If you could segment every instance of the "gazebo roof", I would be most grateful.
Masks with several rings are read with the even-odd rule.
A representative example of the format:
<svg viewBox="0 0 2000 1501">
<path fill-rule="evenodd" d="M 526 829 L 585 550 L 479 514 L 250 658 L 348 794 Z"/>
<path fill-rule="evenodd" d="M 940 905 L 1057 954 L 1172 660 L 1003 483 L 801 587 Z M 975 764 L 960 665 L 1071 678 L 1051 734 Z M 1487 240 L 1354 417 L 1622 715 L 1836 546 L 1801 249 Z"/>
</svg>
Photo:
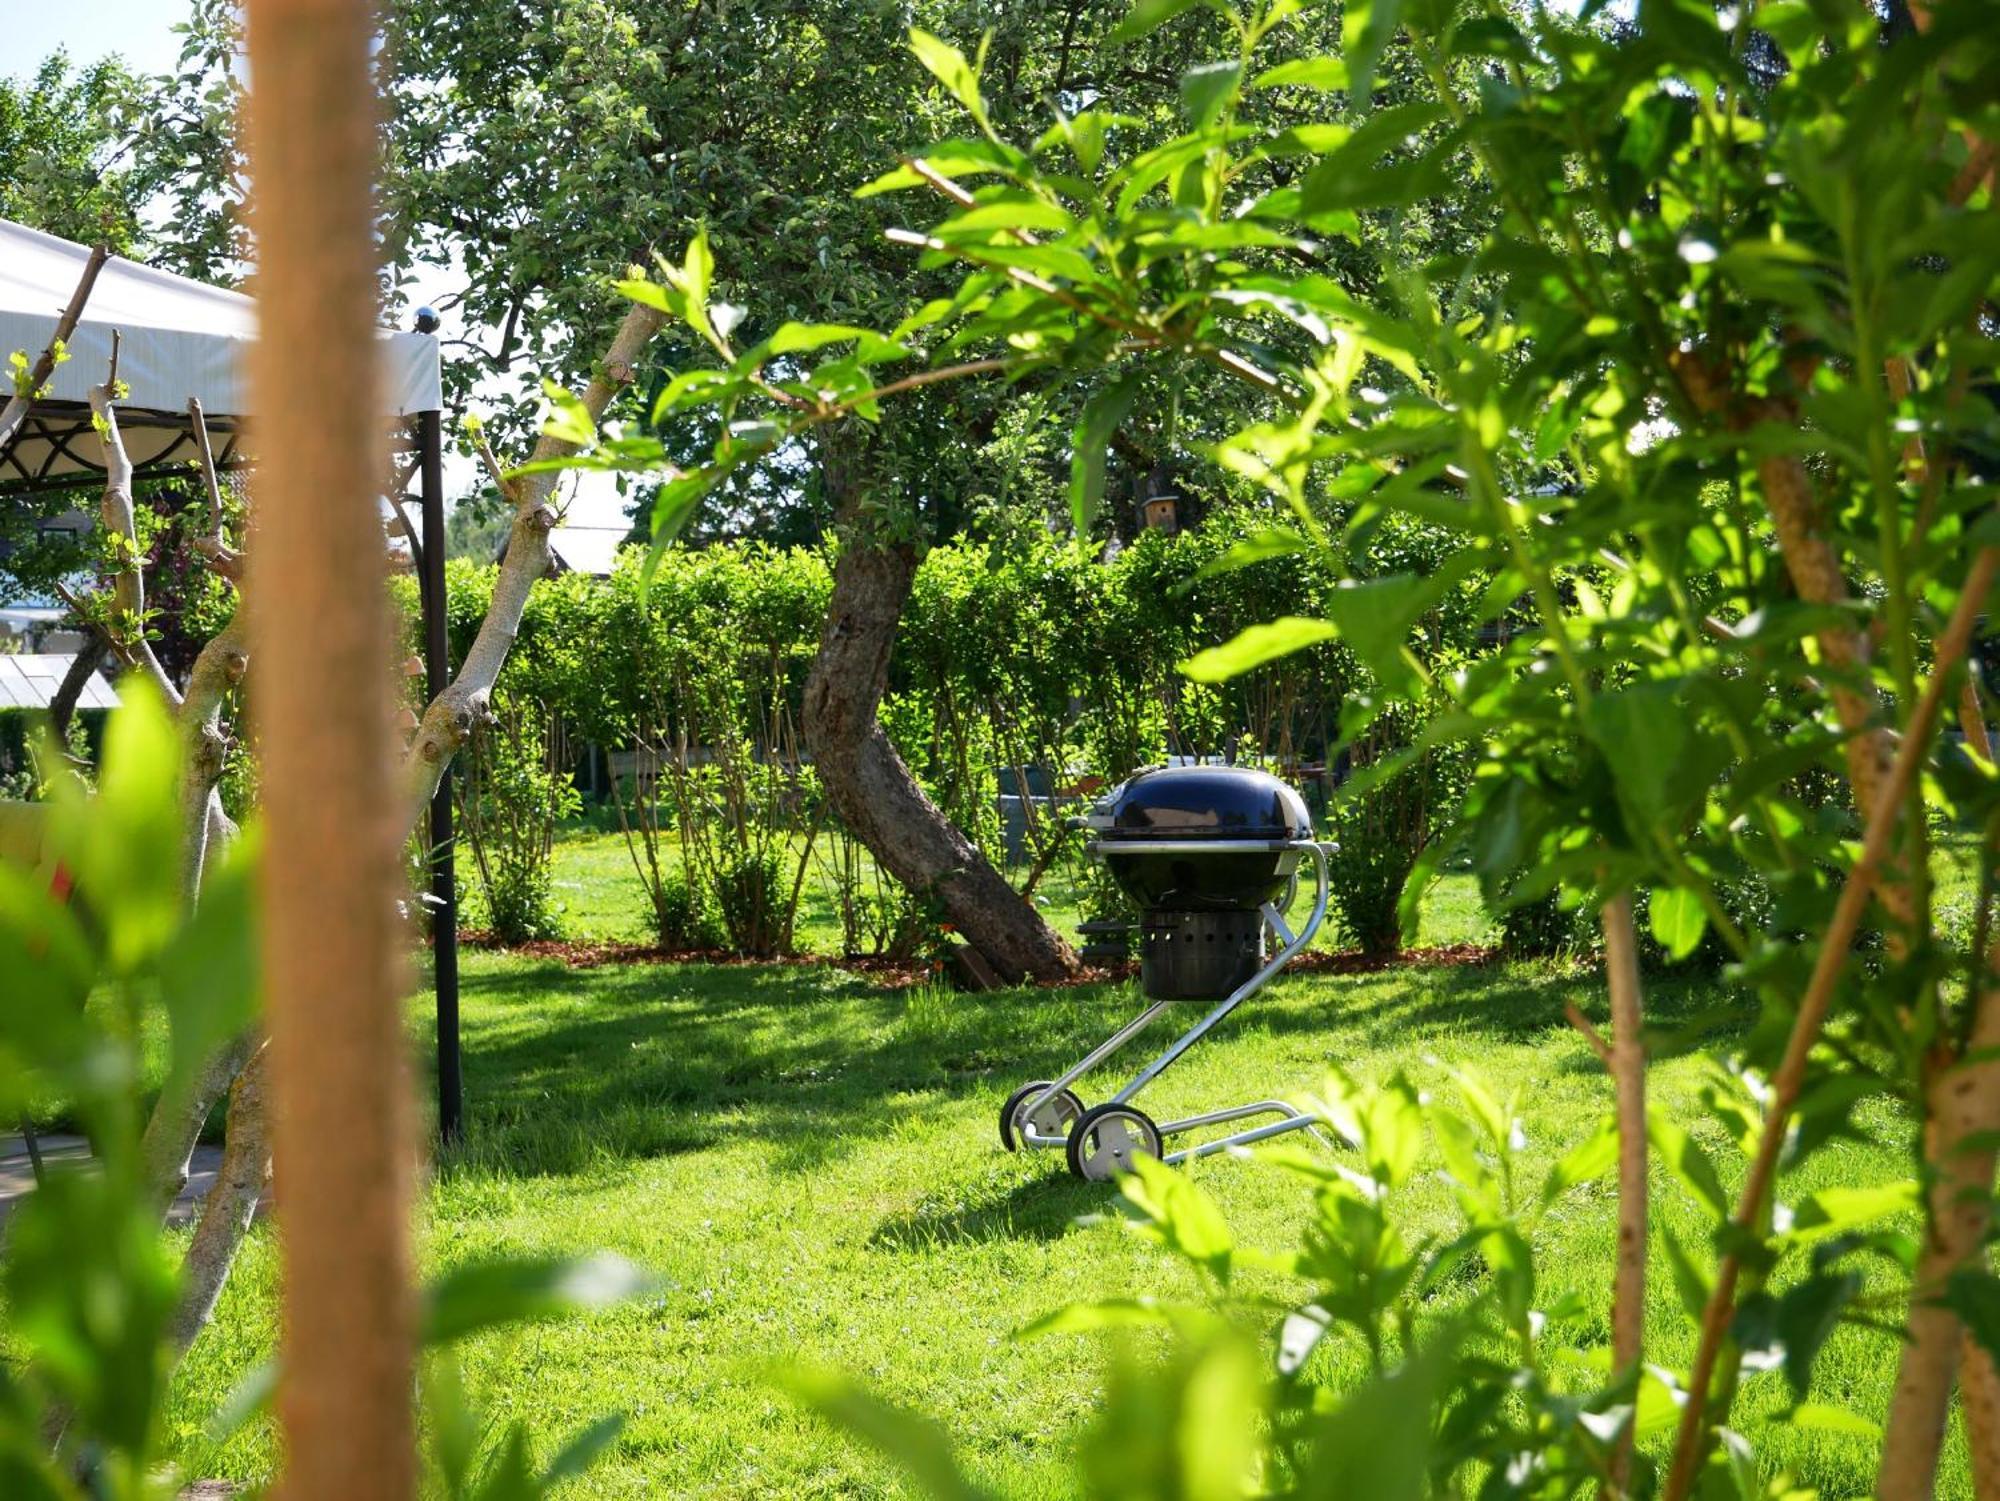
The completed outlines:
<svg viewBox="0 0 2000 1501">
<path fill-rule="evenodd" d="M 68 347 L 69 354 L 10 446 L 0 452 L 0 488 L 38 487 L 88 479 L 102 472 L 101 450 L 89 420 L 88 393 L 107 373 L 114 330 L 119 336 L 119 376 L 131 389 L 119 406 L 120 429 L 135 467 L 182 462 L 190 459 L 188 401 L 198 398 L 224 466 L 235 460 L 235 438 L 247 413 L 244 357 L 256 334 L 255 302 L 248 296 L 113 256 L 103 264 Z M 46 345 L 89 260 L 90 249 L 0 218 L 0 354 L 23 349 L 32 361 Z M 380 339 L 385 416 L 401 417 L 442 407 L 438 347 L 435 335 L 383 330 Z"/>
</svg>

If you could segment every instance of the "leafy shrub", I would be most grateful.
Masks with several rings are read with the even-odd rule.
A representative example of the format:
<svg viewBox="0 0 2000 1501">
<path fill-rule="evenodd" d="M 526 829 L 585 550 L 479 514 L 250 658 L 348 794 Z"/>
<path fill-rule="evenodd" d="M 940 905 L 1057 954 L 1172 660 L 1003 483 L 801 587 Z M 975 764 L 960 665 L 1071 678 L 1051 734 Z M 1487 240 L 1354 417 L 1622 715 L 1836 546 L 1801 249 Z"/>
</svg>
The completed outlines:
<svg viewBox="0 0 2000 1501">
<path fill-rule="evenodd" d="M 1405 887 L 1420 858 L 1452 820 L 1464 782 L 1464 755 L 1436 747 L 1409 749 L 1411 726 L 1407 714 L 1399 712 L 1381 716 L 1351 752 L 1357 779 L 1355 792 L 1337 798 L 1329 826 L 1339 848 L 1330 858 L 1331 910 L 1344 939 L 1372 955 L 1395 953 L 1403 939 L 1400 908 Z"/>
<path fill-rule="evenodd" d="M 716 908 L 732 949 L 751 957 L 767 957 L 779 953 L 786 944 L 788 933 L 784 872 L 774 851 L 751 851 L 723 860 L 713 879 Z"/>
<path fill-rule="evenodd" d="M 196 911 L 184 912 L 172 850 L 180 780 L 178 729 L 145 677 L 135 674 L 106 730 L 107 785 L 94 797 L 66 766 L 42 788 L 64 812 L 50 823 L 53 856 L 76 876 L 75 898 L 104 920 L 80 923 L 70 897 L 44 880 L 7 879 L 0 909 L 0 993 L 22 1004 L 0 1005 L 0 1113 L 14 1120 L 38 1097 L 62 1096 L 92 1142 L 91 1159 L 56 1159 L 10 1215 L 0 1340 L 8 1351 L 0 1423 L 0 1492 L 11 1498 L 147 1497 L 177 1494 L 192 1477 L 178 1473 L 170 1456 L 176 1426 L 192 1418 L 174 1384 L 184 1242 L 171 1238 L 139 1161 L 149 1076 L 143 1039 L 171 1032 L 177 1044 L 156 1086 L 169 1107 L 194 1087 L 193 1074 L 213 1047 L 256 1021 L 256 840 L 217 850 Z M 540 1465 L 528 1424 L 477 1407 L 465 1388 L 455 1346 L 481 1331 L 604 1307 L 645 1289 L 649 1279 L 618 1257 L 466 1261 L 423 1290 L 425 1353 L 415 1388 L 440 1496 L 539 1499 L 586 1469 L 618 1435 L 617 1414 L 586 1426 Z M 269 1366 L 252 1371 L 214 1419 L 218 1441 L 259 1412 Z M 103 997 L 104 1020 L 85 1022 L 93 997 Z M 306 1163 L 301 1189 L 312 1191 L 312 1163 Z"/>
<path fill-rule="evenodd" d="M 669 871 L 662 874 L 660 881 L 649 889 L 656 937 L 660 947 L 673 951 L 698 951 L 722 947 L 724 933 L 709 904 L 703 900 L 698 885 L 690 882 L 683 872 Z"/>
<path fill-rule="evenodd" d="M 562 915 L 553 893 L 551 861 L 556 824 L 576 811 L 581 799 L 559 759 L 560 731 L 539 703 L 502 700 L 491 730 L 478 737 L 466 758 L 458 787 L 458 803 L 466 844 L 471 852 L 494 932 L 505 943 L 562 937 Z"/>
<path fill-rule="evenodd" d="M 1562 905 L 1560 891 L 1553 891 L 1537 898 L 1532 898 L 1503 908 L 1500 918 L 1502 952 L 1511 957 L 1554 957 L 1578 948 L 1576 911 Z"/>
</svg>

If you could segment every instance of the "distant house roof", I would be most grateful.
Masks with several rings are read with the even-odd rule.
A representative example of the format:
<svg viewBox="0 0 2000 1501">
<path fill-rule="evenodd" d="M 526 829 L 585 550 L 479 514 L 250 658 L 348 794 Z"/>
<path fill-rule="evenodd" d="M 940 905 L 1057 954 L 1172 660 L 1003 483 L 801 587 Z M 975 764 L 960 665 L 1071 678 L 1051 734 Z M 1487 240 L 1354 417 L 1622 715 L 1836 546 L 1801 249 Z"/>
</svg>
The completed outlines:
<svg viewBox="0 0 2000 1501">
<path fill-rule="evenodd" d="M 615 569 L 618 550 L 632 534 L 631 510 L 636 498 L 617 489 L 617 476 L 607 472 L 575 471 L 560 482 L 552 501 L 562 520 L 549 534 L 549 544 L 557 565 L 565 571 L 594 576 L 609 576 Z"/>
<path fill-rule="evenodd" d="M 47 709 L 75 658 L 68 654 L 0 654 L 0 708 Z M 115 692 L 100 673 L 93 672 L 85 684 L 76 706 L 81 709 L 112 709 L 120 702 Z"/>
</svg>

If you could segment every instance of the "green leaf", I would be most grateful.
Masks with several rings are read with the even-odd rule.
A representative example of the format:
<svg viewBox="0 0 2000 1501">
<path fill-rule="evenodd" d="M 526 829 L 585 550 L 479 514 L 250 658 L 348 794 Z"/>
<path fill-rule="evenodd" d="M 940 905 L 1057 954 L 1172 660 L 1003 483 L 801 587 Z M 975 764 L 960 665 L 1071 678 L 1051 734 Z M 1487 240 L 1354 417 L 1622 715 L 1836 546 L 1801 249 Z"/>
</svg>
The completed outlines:
<svg viewBox="0 0 2000 1501">
<path fill-rule="evenodd" d="M 1411 671 L 1403 659 L 1404 647 L 1417 621 L 1430 611 L 1462 570 L 1449 562 L 1426 577 L 1402 572 L 1368 580 L 1343 580 L 1321 600 L 1342 641 L 1359 657 L 1385 689 L 1394 689 L 1409 682 Z"/>
<path fill-rule="evenodd" d="M 544 379 L 542 385 L 546 406 L 540 430 L 543 436 L 570 444 L 579 449 L 590 447 L 596 441 L 596 429 L 588 411 L 575 395 L 552 380 Z"/>
<path fill-rule="evenodd" d="M 1211 1274 L 1221 1284 L 1228 1285 L 1235 1240 L 1225 1219 L 1211 1197 L 1187 1174 L 1143 1153 L 1133 1156 L 1132 1171 L 1119 1179 L 1120 1192 L 1150 1223 L 1150 1228 L 1163 1246 Z"/>
<path fill-rule="evenodd" d="M 1846 1409 L 1820 1403 L 1800 1402 L 1781 1419 L 1789 1426 L 1802 1430 L 1823 1432 L 1855 1437 L 1877 1443 L 1881 1441 L 1882 1431 L 1879 1423 Z"/>
<path fill-rule="evenodd" d="M 763 343 L 767 353 L 773 356 L 815 350 L 831 344 L 869 337 L 873 331 L 859 326 L 836 324 L 807 324 L 796 322 L 785 322 Z"/>
<path fill-rule="evenodd" d="M 1370 1379 L 1315 1426 L 1299 1495 L 1372 1501 L 1421 1501 L 1426 1494 L 1433 1438 L 1433 1412 L 1464 1333 L 1456 1324 L 1433 1336 L 1431 1343 L 1387 1375 Z"/>
<path fill-rule="evenodd" d="M 1675 962 L 1687 958 L 1699 945 L 1706 929 L 1707 915 L 1695 893 L 1683 887 L 1654 888 L 1650 894 L 1648 908 L 1649 925 L 1653 936 Z"/>
<path fill-rule="evenodd" d="M 1920 1213 L 1922 1205 L 1920 1185 L 1914 1178 L 1863 1186 L 1831 1186 L 1812 1193 L 1793 1206 L 1785 1236 L 1796 1243 L 1808 1244 L 1855 1231 L 1890 1218 Z"/>
<path fill-rule="evenodd" d="M 1266 560 L 1298 554 L 1308 550 L 1308 543 L 1296 533 L 1286 528 L 1270 528 L 1238 540 L 1222 553 L 1204 563 L 1192 579 L 1176 587 L 1175 593 L 1187 593 L 1199 580 L 1238 570 Z"/>
<path fill-rule="evenodd" d="M 1618 1132 L 1615 1117 L 1607 1114 L 1600 1121 L 1595 1131 L 1569 1151 L 1552 1166 L 1542 1189 L 1542 1203 L 1546 1206 L 1574 1187 L 1601 1177 L 1617 1163 L 1619 1148 Z"/>
<path fill-rule="evenodd" d="M 613 1412 L 589 1425 L 572 1437 L 554 1457 L 544 1471 L 541 1480 L 542 1488 L 546 1490 L 581 1475 L 597 1462 L 618 1438 L 625 1424 L 625 1415 Z"/>
<path fill-rule="evenodd" d="M 1448 1174 L 1470 1218 L 1485 1221 L 1499 1217 L 1504 1207 L 1499 1183 L 1493 1172 L 1479 1157 L 1477 1140 L 1470 1125 L 1456 1113 L 1433 1105 L 1427 1112 L 1432 1134 L 1437 1143 Z"/>
<path fill-rule="evenodd" d="M 1857 1272 L 1816 1274 L 1787 1289 L 1780 1297 L 1761 1292 L 1744 1300 L 1735 1317 L 1732 1333 L 1746 1352 L 1757 1352 L 1782 1365 L 1796 1401 L 1803 1398 L 1809 1389 L 1813 1361 L 1839 1321 L 1842 1310 L 1860 1292 L 1861 1280 Z"/>
<path fill-rule="evenodd" d="M 706 310 L 713 277 L 714 262 L 707 235 L 706 224 L 698 226 L 685 251 L 682 269 L 682 289 L 688 298 L 691 309 Z"/>
<path fill-rule="evenodd" d="M 1711 785 L 1715 765 L 1712 738 L 1701 734 L 1695 716 L 1681 699 L 1676 681 L 1647 681 L 1597 695 L 1586 716 L 1586 727 L 1615 775 L 1620 793 L 1644 825 L 1677 825 L 1687 805 Z"/>
<path fill-rule="evenodd" d="M 1648 1139 L 1661 1161 L 1675 1176 L 1714 1216 L 1719 1224 L 1730 1218 L 1730 1204 L 1713 1164 L 1707 1155 L 1685 1130 L 1659 1109 L 1648 1109 Z"/>
<path fill-rule="evenodd" d="M 1126 17 L 1112 32 L 1111 39 L 1114 43 L 1130 42 L 1146 35 L 1175 17 L 1201 4 L 1205 4 L 1207 0 L 1136 0 Z"/>
<path fill-rule="evenodd" d="M 820 1371 L 793 1368 L 779 1378 L 785 1387 L 824 1418 L 873 1447 L 902 1467 L 932 1501 L 991 1501 L 990 1494 L 974 1484 L 959 1467 L 950 1440 L 942 1428 L 930 1420 L 889 1405 L 847 1378 Z"/>
<path fill-rule="evenodd" d="M 215 1049 L 245 1030 L 257 1010 L 260 971 L 258 937 L 261 932 L 257 879 L 262 842 L 262 824 L 253 821 L 214 863 L 202 884 L 201 901 L 159 958 L 158 971 L 172 1029 L 172 1061 L 165 1092 L 174 1093 L 187 1086 Z"/>
<path fill-rule="evenodd" d="M 1337 633 L 1331 621 L 1290 616 L 1269 623 L 1250 626 L 1226 643 L 1205 650 L 1178 664 L 1181 673 L 1196 682 L 1213 683 L 1229 680 L 1266 663 L 1335 638 Z"/>
<path fill-rule="evenodd" d="M 177 799 L 181 745 L 168 708 L 149 680 L 135 672 L 121 686 L 122 706 L 109 717 L 98 788 L 94 799 L 71 777 L 58 777 L 50 787 L 55 804 L 51 837 L 76 874 L 77 886 L 105 928 L 107 957 L 115 971 L 129 973 L 156 955 L 178 929 L 183 905 L 180 877 L 183 831 Z"/>
<path fill-rule="evenodd" d="M 1446 117 L 1441 106 L 1419 100 L 1378 111 L 1342 145 L 1315 165 L 1301 186 L 1301 213 L 1310 218 L 1337 209 L 1370 208 L 1406 204 L 1440 190 L 1447 184 L 1447 155 L 1442 147 L 1416 154 L 1411 143 Z M 1392 163 L 1384 160 L 1392 153 L 1401 153 L 1404 159 Z M 1360 97 L 1359 83 L 1351 97 Z"/>
<path fill-rule="evenodd" d="M 644 576 L 650 579 L 664 553 L 692 517 L 702 500 L 722 476 L 712 465 L 673 477 L 655 495 L 651 524 L 651 545 L 644 568 Z"/>
<path fill-rule="evenodd" d="M 1278 65 L 1258 75 L 1251 85 L 1253 91 L 1277 87 L 1299 87 L 1322 92 L 1343 91 L 1349 86 L 1349 71 L 1346 61 L 1339 57 L 1322 55 L 1292 60 Z"/>
<path fill-rule="evenodd" d="M 1963 1268 L 1952 1274 L 1948 1282 L 1944 1301 L 1960 1319 L 1970 1336 L 1993 1359 L 2000 1360 L 2000 1280 L 1990 1270 Z"/>
<path fill-rule="evenodd" d="M 1073 527 L 1080 538 L 1088 536 L 1103 494 L 1107 448 L 1112 437 L 1129 412 L 1140 391 L 1140 378 L 1135 371 L 1093 395 L 1082 411 L 1074 434 L 1071 470 L 1070 497 Z"/>
<path fill-rule="evenodd" d="M 420 1330 L 425 1346 L 446 1344 L 497 1326 L 604 1308 L 645 1291 L 654 1285 L 652 1277 L 622 1257 L 603 1253 L 575 1258 L 535 1258 L 481 1261 L 451 1271 L 425 1288 Z"/>
<path fill-rule="evenodd" d="M 911 48 L 921 63 L 959 102 L 983 129 L 987 129 L 987 117 L 980 93 L 977 72 L 959 49 L 921 28 L 912 27 L 909 33 Z"/>
<path fill-rule="evenodd" d="M 1077 227 L 1074 218 L 1059 205 L 1026 191 L 1011 191 L 1006 194 L 986 199 L 957 213 L 937 226 L 932 232 L 936 238 L 949 242 L 960 235 L 979 236 L 998 230 L 1026 230 L 1065 234 Z"/>
<path fill-rule="evenodd" d="M 1686 1316 L 1697 1325 L 1702 1320 L 1712 1289 L 1710 1279 L 1670 1227 L 1662 1226 L 1661 1231 L 1676 1291 Z"/>
<path fill-rule="evenodd" d="M 1037 1318 L 1015 1331 L 1014 1338 L 1023 1340 L 1059 1333 L 1092 1333 L 1110 1329 L 1145 1328 L 1173 1328 L 1189 1330 L 1213 1324 L 1214 1316 L 1209 1310 L 1193 1306 L 1164 1303 L 1150 1297 L 1109 1299 L 1065 1305 Z"/>
<path fill-rule="evenodd" d="M 1241 78 L 1241 64 L 1238 60 L 1228 59 L 1197 64 L 1182 75 L 1181 86 L 1182 101 L 1194 130 L 1203 130 L 1213 123 L 1236 94 Z"/>
<path fill-rule="evenodd" d="M 1342 19 L 1342 52 L 1352 80 L 1350 93 L 1357 106 L 1365 108 L 1370 98 L 1376 64 L 1401 23 L 1401 0 L 1348 0 Z"/>
</svg>

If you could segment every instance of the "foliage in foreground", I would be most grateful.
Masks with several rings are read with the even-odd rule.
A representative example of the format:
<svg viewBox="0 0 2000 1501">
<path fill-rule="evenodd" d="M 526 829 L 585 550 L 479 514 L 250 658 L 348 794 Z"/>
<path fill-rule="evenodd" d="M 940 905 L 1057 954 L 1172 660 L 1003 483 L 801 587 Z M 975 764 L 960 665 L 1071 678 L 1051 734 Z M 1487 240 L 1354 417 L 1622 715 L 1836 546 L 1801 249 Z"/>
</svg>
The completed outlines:
<svg viewBox="0 0 2000 1501">
<path fill-rule="evenodd" d="M 163 1422 L 182 1278 L 143 1170 L 144 1038 L 162 1024 L 171 1038 L 165 1093 L 189 1090 L 207 1054 L 253 1022 L 257 1003 L 256 832 L 248 833 L 210 875 L 195 913 L 182 912 L 177 801 L 179 746 L 168 712 L 143 683 L 132 683 L 108 724 L 103 771 L 94 795 L 67 771 L 51 781 L 46 856 L 39 869 L 0 862 L 0 1120 L 18 1119 L 47 1095 L 66 1098 L 91 1146 L 91 1161 L 50 1161 L 44 1181 L 12 1210 L 4 1250 L 6 1361 L 0 1368 L 0 1492 L 13 1501 L 132 1501 L 178 1493 Z M 426 1290 L 421 1331 L 429 1351 L 422 1397 L 430 1422 L 434 1481 L 452 1501 L 530 1501 L 583 1470 L 618 1433 L 615 1416 L 585 1429 L 546 1464 L 534 1462 L 526 1425 L 495 1429 L 464 1397 L 450 1348 L 456 1341 L 498 1325 L 602 1305 L 635 1292 L 645 1279 L 615 1257 L 468 1264 Z M 224 1432 L 259 1408 L 277 1378 L 269 1368 L 250 1373 L 215 1425 Z"/>
<path fill-rule="evenodd" d="M 1574 1210 L 1571 1197 L 1611 1171 L 1618 1149 L 1612 1116 L 1561 1154 L 1538 1183 L 1524 1174 L 1522 1101 L 1497 1099 L 1474 1074 L 1458 1073 L 1452 1102 L 1422 1095 L 1401 1072 L 1374 1086 L 1337 1072 L 1308 1104 L 1344 1148 L 1335 1159 L 1314 1150 L 1266 1150 L 1259 1155 L 1310 1184 L 1312 1201 L 1297 1249 L 1276 1254 L 1239 1242 L 1213 1199 L 1184 1173 L 1142 1157 L 1120 1185 L 1129 1207 L 1121 1222 L 1194 1270 L 1210 1297 L 1194 1304 L 1125 1297 L 1063 1307 L 1020 1331 L 1022 1339 L 1085 1331 L 1165 1330 L 1162 1354 L 1117 1357 L 1077 1462 L 1083 1495 L 1093 1498 L 1369 1497 L 1369 1501 L 1415 1501 L 1422 1496 L 1571 1496 L 1608 1481 L 1619 1435 L 1634 1431 L 1651 1451 L 1671 1432 L 1683 1394 L 1666 1371 L 1613 1373 L 1599 1344 L 1596 1290 L 1550 1284 L 1537 1259 L 1544 1223 Z M 959 1471 L 943 1433 L 832 1374 L 796 1381 L 797 1393 L 828 1418 L 895 1459 L 930 1497 L 953 1501 L 984 1494 Z M 1830 1329 L 1825 1278 L 1810 1273 L 1758 1310 L 1768 1337 L 1756 1352 L 1793 1390 L 1789 1422 L 1851 1434 L 1875 1429 L 1862 1416 L 1806 1400 L 1813 1362 Z M 1878 1237 L 1916 1204 L 1913 1185 L 1872 1192 L 1824 1190 L 1803 1200 L 1773 1249 L 1790 1270 L 1844 1239 Z M 1720 1170 L 1680 1125 L 1658 1117 L 1651 1127 L 1682 1190 L 1703 1203 L 1720 1198 Z M 1703 1494 L 1803 1500 L 1815 1493 L 1760 1477 L 1742 1434 L 1724 1435 L 1725 1466 Z M 1405 1202 L 1414 1186 L 1435 1175 L 1450 1186 L 1460 1223 L 1448 1233 L 1421 1233 Z M 1348 1391 L 1328 1388 L 1313 1362 L 1322 1341 L 1345 1341 L 1364 1351 L 1369 1376 Z M 1301 1302 L 1280 1304 L 1237 1291 L 1249 1271 L 1275 1271 L 1312 1289 Z M 1703 1099 L 1717 1121 L 1739 1121 L 1745 1085 L 1716 1066 Z M 1681 1289 L 1698 1318 L 1700 1287 Z M 1656 1479 L 1646 1458 L 1637 1485 Z"/>
</svg>

